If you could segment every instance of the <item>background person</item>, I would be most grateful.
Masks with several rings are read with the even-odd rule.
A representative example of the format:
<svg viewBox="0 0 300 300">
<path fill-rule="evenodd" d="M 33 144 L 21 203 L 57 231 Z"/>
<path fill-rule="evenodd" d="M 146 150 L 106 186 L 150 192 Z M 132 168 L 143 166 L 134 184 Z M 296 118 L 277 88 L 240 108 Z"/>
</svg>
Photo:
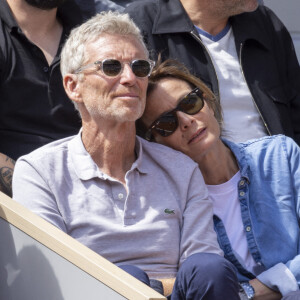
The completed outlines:
<svg viewBox="0 0 300 300">
<path fill-rule="evenodd" d="M 63 0 L 0 0 L 0 115 L 0 153 L 8 157 L 8 165 L 3 164 L 3 167 L 11 168 L 10 159 L 16 160 L 20 156 L 30 152 L 35 149 L 57 139 L 77 133 L 80 127 L 80 120 L 71 102 L 68 98 L 63 88 L 59 64 L 61 48 L 71 28 L 81 22 L 81 15 L 74 5 L 73 1 L 69 0 L 63 7 Z M 11 194 L 9 189 L 6 193 Z"/>
<path fill-rule="evenodd" d="M 291 137 L 300 145 L 300 69 L 291 37 L 287 30 L 275 14 L 263 5 L 258 6 L 257 0 L 171 0 L 151 0 L 132 3 L 126 10 L 141 29 L 145 41 L 149 50 L 153 51 L 155 57 L 161 52 L 163 60 L 170 58 L 176 59 L 184 63 L 190 71 L 204 82 L 208 87 L 212 89 L 222 107 L 224 118 L 224 132 L 229 139 L 238 142 L 254 138 L 282 133 Z"/>
<path fill-rule="evenodd" d="M 214 206 L 214 223 L 220 245 L 224 252 L 226 258 L 234 264 L 238 271 L 239 280 L 248 292 L 248 299 L 276 300 L 284 296 L 288 299 L 300 299 L 299 287 L 300 281 L 299 229 L 300 205 L 300 148 L 292 139 L 282 135 L 261 138 L 238 144 L 220 138 L 222 121 L 220 105 L 210 90 L 196 77 L 192 76 L 184 66 L 175 61 L 168 60 L 156 66 L 149 79 L 149 85 L 145 112 L 139 122 L 139 130 L 145 137 L 184 153 L 197 163 L 202 173 Z"/>
<path fill-rule="evenodd" d="M 171 299 L 223 299 L 224 293 L 231 299 L 238 299 L 238 284 L 233 266 L 221 256 L 222 252 L 218 246 L 212 222 L 212 204 L 209 200 L 203 179 L 196 164 L 186 156 L 161 145 L 153 144 L 136 137 L 135 122 L 144 111 L 148 78 L 153 67 L 139 30 L 127 15 L 110 12 L 97 15 L 73 31 L 64 46 L 61 57 L 61 66 L 66 92 L 78 109 L 82 118 L 82 128 L 79 134 L 47 145 L 18 160 L 13 179 L 13 195 L 14 199 L 101 255 L 149 285 L 149 278 L 157 282 L 173 282 L 177 277 Z M 179 161 L 175 166 L 172 161 Z"/>
</svg>

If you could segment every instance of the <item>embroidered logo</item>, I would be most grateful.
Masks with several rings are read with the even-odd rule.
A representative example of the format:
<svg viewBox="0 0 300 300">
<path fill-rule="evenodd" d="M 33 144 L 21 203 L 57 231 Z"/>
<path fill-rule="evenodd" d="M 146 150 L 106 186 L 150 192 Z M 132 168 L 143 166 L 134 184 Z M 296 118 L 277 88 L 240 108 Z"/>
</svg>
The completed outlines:
<svg viewBox="0 0 300 300">
<path fill-rule="evenodd" d="M 175 213 L 174 209 L 170 209 L 166 208 L 164 211 L 164 213 L 169 214 L 175 214 Z"/>
</svg>

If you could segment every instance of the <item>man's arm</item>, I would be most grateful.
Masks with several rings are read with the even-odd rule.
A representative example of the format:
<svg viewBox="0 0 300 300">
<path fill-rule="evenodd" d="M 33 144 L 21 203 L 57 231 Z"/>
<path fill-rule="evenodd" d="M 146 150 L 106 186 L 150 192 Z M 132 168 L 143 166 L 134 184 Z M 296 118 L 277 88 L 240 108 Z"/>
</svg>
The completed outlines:
<svg viewBox="0 0 300 300">
<path fill-rule="evenodd" d="M 15 162 L 14 160 L 4 154 L 0 153 L 0 191 L 6 194 L 11 197 L 12 195 L 12 179 Z"/>
<path fill-rule="evenodd" d="M 42 161 L 35 165 L 35 158 L 31 158 L 27 160 L 28 155 L 18 159 L 15 167 L 13 179 L 13 199 L 63 231 L 66 232 L 65 224 L 57 206 L 55 195 L 52 192 L 44 175 L 44 170 L 50 167 L 44 166 Z"/>
</svg>

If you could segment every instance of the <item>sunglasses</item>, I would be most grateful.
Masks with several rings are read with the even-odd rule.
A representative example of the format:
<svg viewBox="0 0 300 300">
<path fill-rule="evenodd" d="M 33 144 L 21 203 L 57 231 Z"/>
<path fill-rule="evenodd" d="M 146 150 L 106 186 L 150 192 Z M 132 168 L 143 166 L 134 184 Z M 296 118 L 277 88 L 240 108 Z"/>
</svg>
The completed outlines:
<svg viewBox="0 0 300 300">
<path fill-rule="evenodd" d="M 152 123 L 148 129 L 145 136 L 146 140 L 151 140 L 152 136 L 152 131 L 155 130 L 159 134 L 164 137 L 170 136 L 171 134 L 175 132 L 178 127 L 179 121 L 178 123 L 178 118 L 176 112 L 180 111 L 189 115 L 194 115 L 200 111 L 204 106 L 204 101 L 203 92 L 199 88 L 195 88 L 182 99 L 178 104 L 176 108 L 170 111 L 163 114 Z"/>
<path fill-rule="evenodd" d="M 84 70 L 89 68 L 93 66 L 95 66 L 97 71 L 101 70 L 106 76 L 111 77 L 115 77 L 119 75 L 122 71 L 124 67 L 125 62 L 120 62 L 119 60 L 113 59 L 106 59 L 102 61 L 99 60 L 95 62 L 82 67 L 81 67 L 75 71 L 75 74 L 81 73 Z M 155 65 L 155 61 L 138 59 L 132 61 L 128 63 L 132 70 L 135 76 L 140 77 L 147 77 L 151 74 L 152 70 Z"/>
</svg>

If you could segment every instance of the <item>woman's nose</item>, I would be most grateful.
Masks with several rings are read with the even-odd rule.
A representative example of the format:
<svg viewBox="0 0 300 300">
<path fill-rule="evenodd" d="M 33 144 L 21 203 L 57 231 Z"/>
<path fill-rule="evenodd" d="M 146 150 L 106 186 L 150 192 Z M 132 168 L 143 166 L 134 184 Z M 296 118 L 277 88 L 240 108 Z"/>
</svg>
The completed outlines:
<svg viewBox="0 0 300 300">
<path fill-rule="evenodd" d="M 186 130 L 192 123 L 193 125 L 194 120 L 193 116 L 180 111 L 177 111 L 177 115 L 179 123 L 181 130 Z"/>
</svg>

